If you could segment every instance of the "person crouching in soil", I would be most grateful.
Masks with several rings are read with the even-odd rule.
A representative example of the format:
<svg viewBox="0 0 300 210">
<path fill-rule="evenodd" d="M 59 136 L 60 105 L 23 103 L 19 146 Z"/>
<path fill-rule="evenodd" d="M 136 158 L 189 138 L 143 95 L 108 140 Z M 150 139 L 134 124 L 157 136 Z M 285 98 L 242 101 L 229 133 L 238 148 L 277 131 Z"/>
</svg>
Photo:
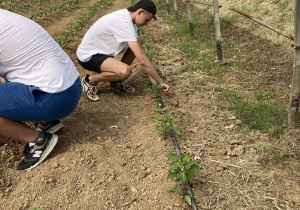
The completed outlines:
<svg viewBox="0 0 300 210">
<path fill-rule="evenodd" d="M 81 93 L 81 85 L 78 72 L 70 58 L 48 33 L 43 28 L 33 21 L 22 16 L 6 10 L 0 9 L 0 78 L 0 119 L 0 135 L 8 137 L 25 143 L 24 158 L 17 166 L 17 170 L 30 170 L 38 165 L 48 156 L 55 146 L 58 140 L 58 136 L 55 133 L 64 126 L 58 120 L 68 115 L 74 110 L 78 103 Z M 39 122 L 36 130 L 26 125 L 23 121 L 28 121 Z"/>
<path fill-rule="evenodd" d="M 79 64 L 85 69 L 96 73 L 91 75 L 85 75 L 81 81 L 83 92 L 88 100 L 93 101 L 98 101 L 99 99 L 96 87 L 99 82 L 108 82 L 107 88 L 110 89 L 122 92 L 133 92 L 136 90 L 125 81 L 132 74 L 132 70 L 130 66 L 134 59 L 136 58 L 149 77 L 151 81 L 162 85 L 164 94 L 170 94 L 170 86 L 164 83 L 155 70 L 142 48 L 142 41 L 138 36 L 136 27 L 147 26 L 152 19 L 156 19 L 156 5 L 150 0 L 140 0 L 133 6 L 126 9 L 122 9 L 108 14 L 100 18 L 92 25 L 84 36 L 83 39 L 76 52 Z M 113 57 L 124 51 L 126 51 L 120 61 Z"/>
</svg>

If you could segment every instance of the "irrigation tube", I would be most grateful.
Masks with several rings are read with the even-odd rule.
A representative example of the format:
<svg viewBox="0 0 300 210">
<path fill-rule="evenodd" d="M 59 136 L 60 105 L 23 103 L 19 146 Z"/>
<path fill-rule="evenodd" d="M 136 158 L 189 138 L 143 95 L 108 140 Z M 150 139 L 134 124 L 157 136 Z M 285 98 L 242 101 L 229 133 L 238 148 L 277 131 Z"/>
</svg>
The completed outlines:
<svg viewBox="0 0 300 210">
<path fill-rule="evenodd" d="M 74 33 L 76 34 L 73 34 L 73 35 L 65 44 L 64 42 L 64 46 L 61 48 L 64 49 L 75 36 L 76 35 L 77 35 L 78 32 L 83 29 L 90 20 L 91 18 L 88 20 L 87 21 L 79 30 Z"/>
<path fill-rule="evenodd" d="M 188 179 L 186 182 L 186 186 L 189 197 L 190 195 L 191 201 L 191 205 L 193 210 L 197 210 L 197 207 L 192 193 L 190 185 Z M 170 132 L 175 149 L 177 156 L 177 157 L 181 159 L 181 156 L 177 141 L 174 133 L 174 131 L 171 127 Z M 164 103 L 161 96 L 159 96 L 160 101 L 162 109 L 166 108 L 165 107 Z M 165 109 L 164 112 L 165 116 L 168 116 L 167 112 Z"/>
<path fill-rule="evenodd" d="M 262 25 L 271 30 L 272 30 L 277 33 L 283 35 L 283 36 L 292 40 L 294 40 L 294 36 L 288 34 L 271 26 L 270 26 L 262 21 L 251 16 L 241 11 L 239 11 L 239 10 L 232 7 L 229 8 L 229 9 L 242 15 Z"/>
</svg>

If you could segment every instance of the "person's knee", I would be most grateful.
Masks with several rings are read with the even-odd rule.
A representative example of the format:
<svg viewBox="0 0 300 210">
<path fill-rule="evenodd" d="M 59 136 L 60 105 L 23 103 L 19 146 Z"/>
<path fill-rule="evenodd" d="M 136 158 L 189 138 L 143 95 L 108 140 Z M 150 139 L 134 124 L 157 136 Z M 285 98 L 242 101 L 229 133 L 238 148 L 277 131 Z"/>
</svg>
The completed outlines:
<svg viewBox="0 0 300 210">
<path fill-rule="evenodd" d="M 119 73 L 120 78 L 121 76 L 121 80 L 125 80 L 126 79 L 132 74 L 132 70 L 130 66 L 126 65 L 125 67 L 124 65 L 124 69 L 123 67 Z"/>
</svg>

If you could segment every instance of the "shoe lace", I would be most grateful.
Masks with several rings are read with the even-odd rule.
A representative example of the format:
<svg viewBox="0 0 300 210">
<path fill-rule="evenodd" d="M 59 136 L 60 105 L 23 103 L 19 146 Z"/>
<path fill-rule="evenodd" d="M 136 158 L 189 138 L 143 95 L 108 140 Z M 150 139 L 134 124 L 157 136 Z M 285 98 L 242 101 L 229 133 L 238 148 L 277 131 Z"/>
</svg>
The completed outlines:
<svg viewBox="0 0 300 210">
<path fill-rule="evenodd" d="M 31 156 L 30 153 L 31 155 L 34 151 L 33 146 L 29 146 L 29 144 L 26 144 L 25 149 L 24 147 L 23 155 L 24 153 L 25 157 L 27 156 Z"/>
<path fill-rule="evenodd" d="M 121 83 L 122 88 L 128 90 L 132 89 L 132 87 L 125 81 Z"/>
<path fill-rule="evenodd" d="M 89 90 L 89 91 L 92 95 L 96 95 L 97 94 L 97 90 L 96 86 L 92 85 L 90 85 Z"/>
</svg>

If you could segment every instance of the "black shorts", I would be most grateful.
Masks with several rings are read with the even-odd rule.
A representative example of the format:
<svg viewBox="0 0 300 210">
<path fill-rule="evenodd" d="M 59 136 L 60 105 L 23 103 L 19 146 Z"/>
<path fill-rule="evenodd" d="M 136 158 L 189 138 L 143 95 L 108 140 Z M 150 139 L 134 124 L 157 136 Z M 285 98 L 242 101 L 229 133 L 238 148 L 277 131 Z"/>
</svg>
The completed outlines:
<svg viewBox="0 0 300 210">
<path fill-rule="evenodd" d="M 113 58 L 113 56 L 106 55 L 102 54 L 95 54 L 97 55 L 93 55 L 90 60 L 86 62 L 82 62 L 77 58 L 79 63 L 83 68 L 87 70 L 92 71 L 99 73 L 101 72 L 100 69 L 101 66 L 104 61 L 108 58 Z"/>
</svg>

